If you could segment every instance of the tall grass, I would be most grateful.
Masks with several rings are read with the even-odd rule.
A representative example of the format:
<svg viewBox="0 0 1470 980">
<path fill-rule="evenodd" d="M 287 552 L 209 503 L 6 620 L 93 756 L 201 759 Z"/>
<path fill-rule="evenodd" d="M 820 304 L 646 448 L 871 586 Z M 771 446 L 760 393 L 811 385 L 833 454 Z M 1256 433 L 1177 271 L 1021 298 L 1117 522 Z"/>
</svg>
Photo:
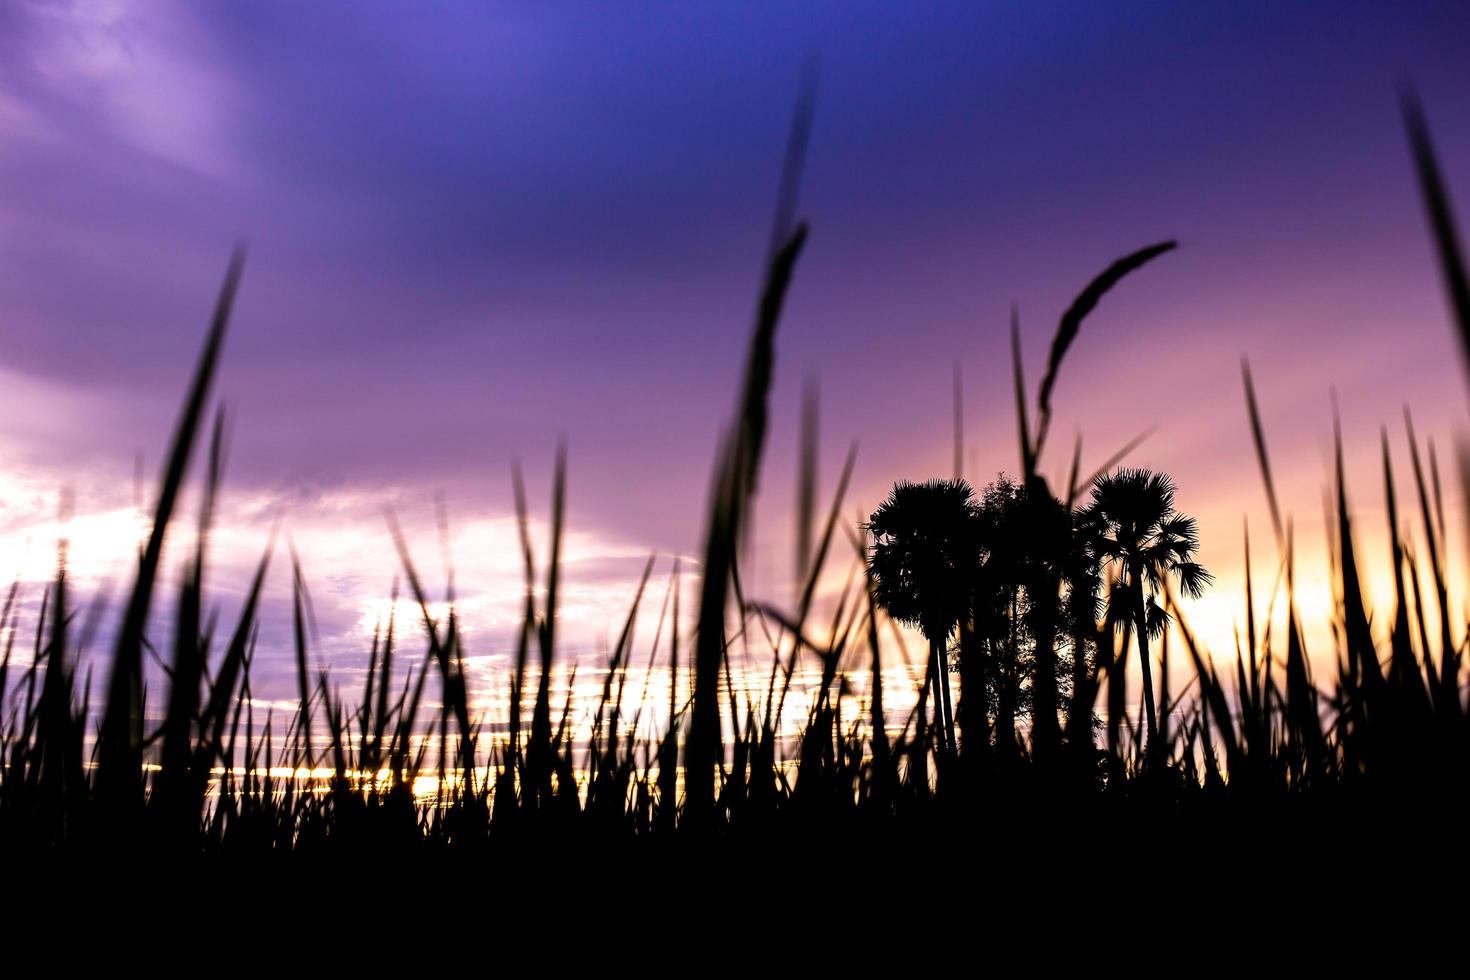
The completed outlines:
<svg viewBox="0 0 1470 980">
<path fill-rule="evenodd" d="M 795 557 L 801 584 L 788 610 L 744 595 L 740 548 L 762 464 L 779 321 L 808 232 L 793 216 L 811 103 L 805 98 L 794 122 L 772 241 L 736 405 L 712 474 L 693 636 L 683 635 L 679 564 L 655 602 L 651 558 L 609 656 L 587 734 L 579 738 L 578 705 L 554 697 L 567 457 L 557 452 L 547 563 L 537 569 L 520 471 L 513 479 L 526 591 L 504 718 L 487 721 L 471 702 L 451 576 L 446 615 L 437 616 L 406 539 L 390 516 L 402 581 L 418 622 L 398 622 L 396 601 L 368 647 L 362 692 L 350 701 L 313 661 L 307 572 L 292 558 L 296 708 L 285 718 L 252 697 L 261 595 L 273 550 L 261 558 L 234 626 L 218 631 L 206 613 L 205 550 L 222 479 L 222 417 L 211 428 L 196 547 L 179 585 L 171 645 L 147 633 L 165 540 L 205 422 L 244 256 L 231 261 L 166 460 L 149 533 L 96 707 L 91 676 L 76 677 L 78 638 L 64 547 L 35 623 L 23 624 L 17 582 L 0 610 L 0 848 L 227 854 L 495 849 L 515 840 L 767 840 L 794 834 L 823 842 L 875 841 L 920 829 L 947 834 L 1027 820 L 1073 827 L 1069 853 L 1080 862 L 1108 829 L 1147 815 L 1226 822 L 1247 813 L 1256 830 L 1290 812 L 1424 815 L 1443 805 L 1462 820 L 1470 737 L 1463 650 L 1468 630 L 1453 614 L 1443 497 L 1432 447 L 1427 471 L 1411 418 L 1404 421 L 1422 545 L 1397 521 L 1395 465 L 1385 436 L 1382 453 L 1395 598 L 1385 645 L 1375 638 L 1338 435 L 1332 505 L 1335 673 L 1313 678 L 1298 616 L 1293 535 L 1276 498 L 1264 425 L 1248 365 L 1242 367 L 1245 405 L 1280 558 L 1274 590 L 1286 609 L 1284 636 L 1257 620 L 1250 533 L 1246 528 L 1245 633 L 1232 666 L 1201 649 L 1177 603 L 1165 596 L 1193 673 L 1176 691 L 1165 650 L 1157 683 L 1161 720 L 1154 746 L 1128 709 L 1129 625 L 1115 630 L 1090 612 L 1036 625 L 1029 726 L 1003 691 L 994 718 L 985 701 L 984 640 L 962 622 L 957 640 L 961 684 L 956 718 L 946 710 L 948 678 L 931 674 L 909 692 L 917 704 L 895 725 L 889 667 L 909 663 L 902 637 L 875 600 L 863 527 L 842 519 L 855 445 L 825 511 L 816 497 L 816 394 L 803 401 Z M 1038 470 L 1062 364 L 1087 315 L 1121 280 L 1174 247 L 1169 241 L 1123 256 L 1090 283 L 1061 318 L 1033 407 L 1024 380 L 1017 319 L 1012 324 L 1019 458 L 1035 525 L 1068 518 L 1088 478 L 1079 479 L 1076 450 L 1064 495 L 1056 497 Z M 1470 338 L 1466 280 L 1453 220 L 1422 116 L 1410 99 L 1405 108 L 1412 148 L 1460 334 Z M 633 704 L 628 676 L 637 662 L 667 672 L 667 714 L 654 717 L 647 685 Z M 828 621 L 815 623 L 817 582 L 849 551 L 851 570 Z M 144 680 L 144 651 L 168 649 L 167 689 L 151 706 Z M 793 739 L 781 721 L 806 670 L 805 719 Z M 1059 701 L 1056 658 L 1063 644 L 1095 656 L 1073 656 L 1068 697 Z M 735 655 L 766 659 L 763 686 L 736 682 Z M 635 650 L 636 625 L 652 604 L 660 607 L 651 646 Z M 32 654 L 24 669 L 12 655 L 25 627 Z M 1061 570 L 1027 587 L 1058 594 Z M 424 652 L 405 668 L 404 646 Z"/>
</svg>

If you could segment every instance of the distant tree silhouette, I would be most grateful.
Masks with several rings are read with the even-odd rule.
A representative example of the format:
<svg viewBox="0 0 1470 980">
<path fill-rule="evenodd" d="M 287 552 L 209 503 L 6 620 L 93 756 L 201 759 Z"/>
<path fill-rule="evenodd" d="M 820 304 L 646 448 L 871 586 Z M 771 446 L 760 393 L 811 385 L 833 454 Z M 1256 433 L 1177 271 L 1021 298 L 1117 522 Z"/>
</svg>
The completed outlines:
<svg viewBox="0 0 1470 980">
<path fill-rule="evenodd" d="M 1017 755 L 1016 721 L 1019 716 L 1031 716 L 1048 701 L 1054 710 L 1068 710 L 1079 672 L 1086 670 L 1095 632 L 1098 585 L 1096 554 L 1081 520 L 1060 501 L 1018 484 L 1003 474 L 983 489 L 977 506 L 981 557 L 973 576 L 972 619 L 961 628 L 956 654 L 962 685 L 960 728 L 967 739 L 976 734 L 988 745 L 988 721 L 993 718 L 995 741 L 1004 758 Z M 1037 643 L 1050 643 L 1053 656 L 1038 658 Z M 1050 670 L 1051 679 L 1038 685 L 1037 669 Z M 1036 704 L 1036 691 L 1040 690 L 1043 704 Z"/>
<path fill-rule="evenodd" d="M 955 748 L 953 713 L 950 706 L 945 651 L 947 639 L 963 619 L 969 618 L 974 572 L 980 561 L 979 511 L 970 486 L 965 480 L 933 480 L 921 483 L 899 481 L 883 504 L 872 514 L 867 528 L 874 538 L 869 557 L 876 600 L 894 620 L 919 628 L 930 644 L 930 671 L 938 714 L 941 718 L 946 747 Z"/>
<path fill-rule="evenodd" d="M 1022 679 L 1031 666 L 1028 611 L 1033 597 L 1024 587 L 1029 547 L 1025 524 L 1024 490 L 1004 475 L 984 488 L 978 508 L 982 557 L 973 577 L 973 628 L 978 641 L 967 651 L 962 642 L 959 663 L 963 686 L 962 696 L 971 691 L 983 692 L 981 697 L 970 698 L 963 711 L 967 738 L 978 725 L 974 705 L 994 718 L 996 745 L 1005 755 L 1016 746 L 1016 715 L 1029 711 L 1029 690 L 1022 689 Z"/>
<path fill-rule="evenodd" d="M 1149 640 L 1160 636 L 1169 618 L 1156 599 L 1169 577 L 1175 578 L 1184 594 L 1197 599 L 1211 582 L 1211 575 L 1194 559 L 1200 544 L 1196 520 L 1174 510 L 1175 486 L 1167 475 L 1142 469 L 1123 469 L 1096 478 L 1093 487 L 1091 504 L 1080 514 L 1080 524 L 1091 538 L 1103 567 L 1117 567 L 1122 578 L 1108 598 L 1108 619 L 1117 629 L 1130 622 L 1137 640 L 1143 681 L 1147 732 L 1145 755 L 1149 757 L 1158 728 L 1149 652 Z"/>
</svg>

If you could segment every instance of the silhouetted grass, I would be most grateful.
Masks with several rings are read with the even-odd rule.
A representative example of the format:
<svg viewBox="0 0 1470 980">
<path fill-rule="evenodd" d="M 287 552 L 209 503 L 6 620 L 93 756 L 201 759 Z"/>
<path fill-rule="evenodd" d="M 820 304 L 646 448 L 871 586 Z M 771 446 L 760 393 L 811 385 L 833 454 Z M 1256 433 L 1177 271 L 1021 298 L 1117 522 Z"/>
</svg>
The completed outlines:
<svg viewBox="0 0 1470 980">
<path fill-rule="evenodd" d="M 1285 637 L 1257 623 L 1249 528 L 1244 532 L 1246 628 L 1233 667 L 1203 651 L 1163 579 L 1159 590 L 1193 670 L 1181 687 L 1169 675 L 1166 649 L 1155 695 L 1144 638 L 1145 711 L 1129 712 L 1126 673 L 1139 619 L 1098 617 L 1095 595 L 1124 589 L 1065 546 L 1077 536 L 1078 444 L 1062 501 L 1039 474 L 1059 369 L 1089 310 L 1126 275 L 1174 246 L 1168 241 L 1119 258 L 1085 289 L 1060 320 L 1036 402 L 1033 435 L 1016 318 L 1011 322 L 1022 485 L 1015 493 L 1027 534 L 1056 536 L 1064 546 L 1025 580 L 1031 603 L 1029 677 L 971 617 L 953 623 L 961 684 L 957 713 L 949 711 L 948 666 L 934 653 L 904 724 L 890 726 L 884 668 L 911 661 L 877 593 L 865 528 L 841 517 L 857 447 L 851 449 L 817 535 L 815 389 L 803 398 L 795 557 L 800 587 L 789 612 L 743 594 L 738 557 L 764 449 L 779 319 L 807 234 L 793 214 L 810 101 L 804 101 L 793 130 L 771 249 L 737 403 L 712 474 L 694 634 L 682 635 L 679 563 L 675 562 L 649 649 L 635 650 L 636 627 L 655 562 L 650 557 L 607 664 L 588 735 L 578 743 L 578 705 L 554 700 L 567 456 L 557 451 L 547 565 L 536 568 L 520 471 L 512 475 L 526 588 L 504 719 L 477 717 L 469 693 L 451 575 L 442 619 L 390 514 L 402 579 L 421 619 L 412 632 L 391 611 L 364 653 L 368 671 L 354 704 L 313 661 L 308 572 L 291 556 L 296 709 L 290 718 L 257 714 L 252 685 L 260 599 L 273 549 L 267 548 L 222 646 L 205 605 L 204 554 L 222 479 L 223 416 L 213 426 L 196 546 L 182 576 L 159 719 L 149 722 L 143 655 L 159 646 L 146 632 L 165 539 L 205 415 L 244 258 L 232 259 L 168 455 L 152 523 L 117 637 L 94 738 L 91 678 L 74 676 L 78 641 L 64 548 L 32 629 L 32 662 L 17 674 L 12 656 L 22 625 L 17 582 L 0 609 L 0 844 L 5 850 L 190 855 L 494 853 L 509 868 L 525 856 L 521 843 L 692 841 L 862 847 L 857 858 L 880 863 L 884 842 L 904 842 L 932 861 L 942 840 L 980 849 L 1024 837 L 1035 850 L 1003 858 L 1037 867 L 1058 854 L 1073 871 L 1128 832 L 1198 847 L 1214 832 L 1256 840 L 1329 816 L 1357 835 L 1463 818 L 1470 731 L 1462 651 L 1467 630 L 1453 615 L 1443 499 L 1432 445 L 1427 477 L 1411 419 L 1404 417 L 1436 621 L 1430 621 L 1412 535 L 1397 520 L 1394 471 L 1385 434 L 1382 451 L 1396 600 L 1385 647 L 1375 640 L 1337 434 L 1332 508 L 1336 670 L 1328 685 L 1311 676 L 1297 609 L 1292 527 L 1282 516 L 1249 367 L 1242 365 L 1246 407 L 1280 558 L 1269 608 L 1285 604 Z M 1419 110 L 1409 101 L 1405 114 L 1453 306 L 1463 321 L 1464 275 L 1451 216 Z M 816 590 L 845 534 L 856 554 L 828 621 L 814 623 Z M 630 711 L 628 675 L 635 659 L 668 674 L 668 714 L 652 717 L 647 683 Z M 797 675 L 816 667 L 801 730 L 791 739 L 781 722 Z M 1014 602 L 1006 620 L 1012 656 L 1021 619 Z M 404 666 L 407 643 L 422 643 L 421 667 Z M 425 714 L 425 692 L 437 689 L 440 708 Z M 414 792 L 422 775 L 433 777 L 433 795 Z M 1025 682 L 1029 710 L 1015 700 Z"/>
</svg>

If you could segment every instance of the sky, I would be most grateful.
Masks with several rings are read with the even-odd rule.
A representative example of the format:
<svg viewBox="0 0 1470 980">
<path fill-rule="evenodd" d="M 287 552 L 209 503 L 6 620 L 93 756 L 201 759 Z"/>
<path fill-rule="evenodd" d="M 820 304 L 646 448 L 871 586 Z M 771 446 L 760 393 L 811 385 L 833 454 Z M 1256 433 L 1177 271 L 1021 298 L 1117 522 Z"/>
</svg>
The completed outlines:
<svg viewBox="0 0 1470 980">
<path fill-rule="evenodd" d="M 1422 95 L 1452 191 L 1470 201 L 1470 9 L 1459 3 L 498 4 L 14 2 L 0 10 L 0 578 L 18 574 L 34 607 L 63 535 L 82 594 L 118 600 L 167 440 L 231 247 L 247 239 L 250 252 L 217 390 L 231 417 L 226 499 L 210 548 L 210 595 L 228 617 L 276 522 L 289 534 L 311 583 L 321 657 L 343 677 L 359 669 L 397 570 L 383 510 L 397 512 L 427 578 L 441 584 L 452 562 L 477 683 L 487 692 L 512 649 L 522 593 L 509 472 L 523 463 L 543 561 L 554 446 L 565 438 L 569 457 L 564 654 L 593 664 L 619 628 L 647 554 L 696 556 L 715 442 L 732 409 L 769 230 L 786 131 L 805 62 L 820 63 L 815 116 L 800 202 L 811 229 L 778 337 L 772 432 L 757 507 L 749 590 L 789 606 L 798 408 L 804 378 L 821 390 L 822 493 L 831 493 L 847 444 L 861 444 L 845 515 L 869 512 L 896 479 L 950 475 L 952 364 L 963 368 L 967 476 L 980 484 L 1018 467 L 1006 330 L 1016 304 L 1033 386 L 1060 312 L 1113 257 L 1169 237 L 1182 246 L 1125 282 L 1090 316 L 1059 377 L 1047 471 L 1058 481 L 1080 432 L 1085 470 L 1149 427 L 1154 433 L 1127 461 L 1173 475 L 1180 509 L 1199 518 L 1216 589 L 1189 613 L 1214 653 L 1233 654 L 1232 622 L 1241 617 L 1242 518 L 1250 516 L 1259 576 L 1270 579 L 1276 560 L 1240 392 L 1239 359 L 1250 357 L 1281 492 L 1296 529 L 1310 652 L 1321 670 L 1329 664 L 1321 500 L 1330 454 L 1331 390 L 1338 392 L 1361 549 L 1385 553 L 1379 426 L 1403 464 L 1402 406 L 1448 461 L 1466 410 L 1465 388 L 1398 118 L 1398 89 L 1411 81 Z M 289 577 L 278 558 L 264 616 L 261 689 L 289 696 Z M 452 532 L 441 545 L 436 500 Z"/>
</svg>

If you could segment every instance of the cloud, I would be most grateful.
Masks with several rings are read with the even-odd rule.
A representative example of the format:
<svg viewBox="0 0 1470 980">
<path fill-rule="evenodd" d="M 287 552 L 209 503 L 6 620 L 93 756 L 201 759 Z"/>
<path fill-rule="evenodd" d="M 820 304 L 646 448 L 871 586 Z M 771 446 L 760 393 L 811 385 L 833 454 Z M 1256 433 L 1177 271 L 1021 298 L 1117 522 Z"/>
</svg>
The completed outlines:
<svg viewBox="0 0 1470 980">
<path fill-rule="evenodd" d="M 237 174 L 240 160 L 231 127 L 244 95 L 216 65 L 210 34 L 196 18 L 194 5 L 163 0 L 149 4 L 120 0 L 79 3 L 26 0 L 10 10 L 7 77 L 20 94 L 7 97 L 8 114 L 20 128 L 18 135 L 41 142 L 86 147 L 100 140 L 131 148 L 175 167 L 218 178 Z"/>
</svg>

